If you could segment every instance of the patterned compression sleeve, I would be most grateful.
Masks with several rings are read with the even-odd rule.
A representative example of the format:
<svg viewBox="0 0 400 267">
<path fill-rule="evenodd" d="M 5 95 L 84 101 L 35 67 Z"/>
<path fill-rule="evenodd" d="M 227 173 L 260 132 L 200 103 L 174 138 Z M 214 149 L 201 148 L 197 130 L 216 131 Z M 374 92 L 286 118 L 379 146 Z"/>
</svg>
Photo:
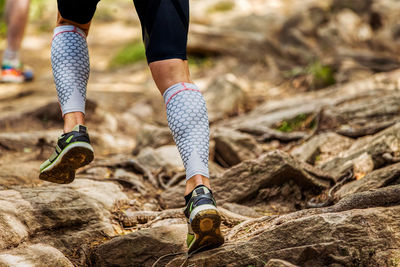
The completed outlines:
<svg viewBox="0 0 400 267">
<path fill-rule="evenodd" d="M 179 83 L 168 88 L 164 94 L 164 98 L 166 105 L 168 123 L 185 167 L 187 180 L 197 174 L 209 177 L 208 161 L 209 157 L 209 123 L 205 100 L 201 93 L 196 85 L 188 83 Z"/>
<path fill-rule="evenodd" d="M 55 28 L 52 42 L 51 53 L 51 59 L 54 79 L 63 116 L 67 113 L 74 112 L 80 112 L 85 113 L 86 88 L 88 81 L 90 69 L 88 49 L 85 35 L 81 29 L 71 25 L 67 25 L 65 26 L 60 26 Z"/>
</svg>

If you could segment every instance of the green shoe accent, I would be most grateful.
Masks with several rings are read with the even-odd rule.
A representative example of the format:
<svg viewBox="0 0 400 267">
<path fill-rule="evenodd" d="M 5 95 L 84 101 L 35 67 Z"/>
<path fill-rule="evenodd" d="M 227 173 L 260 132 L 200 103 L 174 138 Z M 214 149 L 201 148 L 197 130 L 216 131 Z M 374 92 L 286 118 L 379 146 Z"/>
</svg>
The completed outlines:
<svg viewBox="0 0 400 267">
<path fill-rule="evenodd" d="M 71 136 L 64 142 L 69 143 L 70 143 L 71 139 L 75 136 Z"/>
<path fill-rule="evenodd" d="M 190 247 L 193 242 L 195 238 L 195 235 L 193 234 L 189 234 L 188 232 L 187 237 L 187 241 L 186 239 L 187 246 L 189 249 Z"/>
</svg>

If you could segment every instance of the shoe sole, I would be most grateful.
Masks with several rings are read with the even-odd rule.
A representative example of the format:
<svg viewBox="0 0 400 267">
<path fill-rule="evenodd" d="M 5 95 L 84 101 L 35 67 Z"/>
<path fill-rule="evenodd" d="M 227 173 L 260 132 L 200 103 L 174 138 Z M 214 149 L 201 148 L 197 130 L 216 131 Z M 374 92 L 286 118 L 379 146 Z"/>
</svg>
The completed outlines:
<svg viewBox="0 0 400 267">
<path fill-rule="evenodd" d="M 217 210 L 215 209 L 206 209 L 198 212 L 190 224 L 195 235 L 195 239 L 188 249 L 188 253 L 199 250 L 199 249 L 203 250 L 214 248 L 220 246 L 224 243 L 224 238 L 220 230 L 221 218 Z"/>
<path fill-rule="evenodd" d="M 93 161 L 94 155 L 93 151 L 90 144 L 82 143 L 73 143 L 62 151 L 54 163 L 53 163 L 47 167 L 40 173 L 39 178 L 43 180 L 55 183 L 62 184 L 67 184 L 72 182 L 75 177 L 75 173 L 77 169 L 86 165 Z"/>
</svg>

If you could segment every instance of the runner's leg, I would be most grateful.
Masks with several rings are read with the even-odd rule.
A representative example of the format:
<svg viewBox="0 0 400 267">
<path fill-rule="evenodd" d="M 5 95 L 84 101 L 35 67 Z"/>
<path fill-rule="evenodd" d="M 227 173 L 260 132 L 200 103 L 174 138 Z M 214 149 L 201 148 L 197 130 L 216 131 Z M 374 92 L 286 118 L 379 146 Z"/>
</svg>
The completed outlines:
<svg viewBox="0 0 400 267">
<path fill-rule="evenodd" d="M 6 48 L 3 54 L 3 57 L 1 69 L 1 80 L 4 82 L 21 82 L 28 81 L 33 79 L 33 72 L 28 70 L 24 70 L 23 66 L 20 60 L 20 56 L 19 51 L 20 51 L 26 25 L 28 20 L 30 0 L 7 0 L 5 8 L 5 17 L 7 28 L 7 39 Z"/>
<path fill-rule="evenodd" d="M 64 120 L 64 132 L 69 132 L 76 124 L 84 124 L 85 103 L 86 97 L 86 90 L 90 69 L 88 49 L 86 39 L 90 26 L 91 20 L 95 12 L 98 0 L 83 1 L 77 0 L 58 0 L 58 12 L 57 26 L 54 31 L 51 54 L 53 73 L 58 95 L 59 102 L 61 107 Z"/>
<path fill-rule="evenodd" d="M 189 15 L 189 0 L 133 0 L 141 22 L 144 42 L 146 49 L 146 56 L 155 82 L 159 90 L 163 94 L 166 106 L 168 123 L 185 167 L 187 180 L 185 194 L 186 207 L 185 214 L 188 220 L 188 231 L 187 244 L 190 253 L 206 246 L 220 246 L 224 241 L 220 229 L 221 219 L 210 189 L 208 164 L 209 148 L 209 124 L 206 106 L 204 98 L 196 85 L 191 82 L 186 55 L 186 51 Z"/>
<path fill-rule="evenodd" d="M 44 180 L 57 183 L 69 183 L 74 180 L 76 169 L 88 164 L 93 160 L 93 150 L 86 127 L 82 125 L 84 121 L 86 90 L 90 70 L 88 49 L 86 39 L 90 25 L 90 22 L 95 12 L 98 0 L 83 1 L 77 0 L 58 0 L 58 26 L 55 28 L 52 43 L 51 59 L 54 79 L 64 120 L 64 134 L 59 137 L 54 153 L 40 167 L 40 173 L 39 177 Z"/>
<path fill-rule="evenodd" d="M 19 56 L 18 52 L 20 50 L 25 28 L 28 18 L 30 0 L 7 0 L 6 4 L 5 13 L 6 22 L 7 28 L 7 46 L 4 55 L 4 59 L 11 63 L 15 65 L 14 67 L 18 67 L 19 63 Z"/>
<path fill-rule="evenodd" d="M 187 175 L 187 181 L 185 194 L 189 194 L 197 186 L 201 184 L 206 184 L 209 188 L 208 159 L 209 140 L 208 117 L 204 100 L 197 88 L 192 82 L 190 78 L 186 54 L 187 39 L 189 16 L 189 0 L 168 0 L 164 1 L 158 0 L 133 0 L 142 25 L 143 40 L 145 44 L 147 60 L 155 82 L 160 92 L 166 97 L 166 92 L 172 93 L 173 97 L 167 105 L 167 114 L 169 117 L 169 123 L 186 169 Z M 187 118 L 186 123 L 189 123 L 190 130 L 185 130 L 174 127 L 172 117 L 181 116 L 178 113 L 182 115 L 188 114 L 192 114 L 193 118 Z M 177 110 L 169 109 L 168 105 L 178 102 L 181 101 Z M 190 124 L 191 120 L 199 120 L 202 122 L 194 126 Z M 187 91 L 186 86 L 197 89 Z M 175 98 L 179 94 L 173 94 L 179 91 L 180 96 Z M 182 99 L 182 96 L 188 96 L 187 99 Z M 196 102 L 186 102 L 192 100 Z"/>
</svg>

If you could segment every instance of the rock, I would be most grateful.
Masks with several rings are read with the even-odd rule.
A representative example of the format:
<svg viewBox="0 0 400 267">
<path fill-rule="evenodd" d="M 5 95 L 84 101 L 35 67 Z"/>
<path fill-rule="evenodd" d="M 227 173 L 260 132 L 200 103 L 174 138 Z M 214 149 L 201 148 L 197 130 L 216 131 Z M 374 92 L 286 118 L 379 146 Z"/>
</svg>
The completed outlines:
<svg viewBox="0 0 400 267">
<path fill-rule="evenodd" d="M 191 24 L 191 37 L 188 41 L 188 52 L 190 53 L 210 55 L 220 55 L 220 54 L 238 57 L 239 56 L 247 56 L 247 60 L 258 61 L 265 59 L 260 57 L 260 54 L 264 54 L 279 51 L 279 47 L 277 47 L 277 43 L 272 39 L 267 38 L 264 34 L 255 32 L 243 31 L 239 31 L 234 29 L 222 28 L 215 26 L 212 27 L 198 24 Z"/>
<path fill-rule="evenodd" d="M 141 101 L 136 103 L 127 111 L 132 114 L 138 118 L 142 121 L 151 121 L 153 118 L 154 112 L 153 108 L 150 104 L 145 101 Z"/>
<path fill-rule="evenodd" d="M 358 209 L 335 213 L 327 213 L 315 215 L 306 215 L 298 219 L 286 221 L 278 225 L 264 226 L 265 228 L 249 239 L 234 243 L 225 245 L 220 248 L 196 254 L 188 260 L 188 265 L 203 266 L 245 266 L 252 265 L 256 266 L 263 265 L 271 259 L 278 259 L 302 266 L 350 266 L 354 264 L 362 266 L 386 266 L 396 261 L 400 251 L 400 240 L 397 234 L 400 229 L 398 222 L 400 218 L 400 206 Z M 175 266 L 182 262 L 182 258 L 177 257 L 166 266 Z"/>
<path fill-rule="evenodd" d="M 170 253 L 182 252 L 185 248 L 185 243 L 187 231 L 187 227 L 184 223 L 179 225 L 174 225 L 164 226 L 148 229 L 138 231 L 125 236 L 117 237 L 108 242 L 104 243 L 94 250 L 91 256 L 91 261 L 94 266 L 151 266 L 160 257 Z M 171 259 L 167 257 L 166 259 L 158 263 L 162 267 Z"/>
<path fill-rule="evenodd" d="M 185 203 L 183 195 L 185 191 L 185 187 L 186 181 L 182 180 L 180 183 L 175 186 L 169 188 L 162 192 L 160 198 L 160 203 L 163 208 L 173 208 L 184 207 Z M 213 180 L 211 180 L 211 187 L 213 183 Z"/>
<path fill-rule="evenodd" d="M 118 116 L 117 115 L 118 125 L 119 131 L 122 132 L 127 135 L 136 137 L 136 142 L 138 143 L 137 135 L 140 130 L 140 126 L 142 123 L 136 116 L 128 112 L 124 112 L 124 113 Z M 137 143 L 136 146 L 137 148 Z"/>
<path fill-rule="evenodd" d="M 376 74 L 369 78 L 339 86 L 330 87 L 320 91 L 315 91 L 298 95 L 282 100 L 277 100 L 265 102 L 249 112 L 228 120 L 218 123 L 218 126 L 222 126 L 237 130 L 243 129 L 247 132 L 255 132 L 259 131 L 261 127 L 268 129 L 285 120 L 290 120 L 302 114 L 317 114 L 322 108 L 323 110 L 319 128 L 322 130 L 331 130 L 338 129 L 338 134 L 345 135 L 342 131 L 339 132 L 341 125 L 346 124 L 360 129 L 357 134 L 347 135 L 353 137 L 374 134 L 378 131 L 382 130 L 393 124 L 394 121 L 398 120 L 398 103 L 396 90 L 398 90 L 397 78 L 399 74 L 398 70 L 387 73 Z M 385 118 L 385 123 L 382 123 L 382 118 Z"/>
<path fill-rule="evenodd" d="M 334 0 L 332 4 L 332 7 L 335 9 L 342 10 L 340 9 L 346 8 L 350 9 L 357 13 L 361 13 L 366 12 L 371 9 L 371 4 L 372 6 L 373 1 L 369 0 L 365 1 L 366 0 L 355 0 L 351 2 L 349 2 L 345 0 Z"/>
<path fill-rule="evenodd" d="M 368 24 L 363 22 L 359 15 L 353 11 L 349 9 L 343 9 L 335 15 L 333 23 L 337 29 L 340 37 L 344 42 L 350 43 L 366 41 L 372 38 L 373 33 L 371 28 Z"/>
<path fill-rule="evenodd" d="M 386 186 L 400 183 L 400 163 L 392 165 L 379 169 L 368 174 L 364 177 L 358 180 L 353 181 L 342 186 L 335 194 L 337 198 L 341 199 L 346 196 L 356 193 L 365 191 L 373 189 L 377 189 Z"/>
<path fill-rule="evenodd" d="M 85 174 L 88 175 L 98 178 L 103 179 L 108 178 L 112 175 L 112 171 L 109 168 L 105 167 L 93 167 L 86 170 L 85 169 Z"/>
<path fill-rule="evenodd" d="M 335 128 L 337 133 L 354 138 L 374 134 L 391 126 L 400 120 L 398 112 L 400 105 L 400 96 L 398 93 L 394 93 L 387 95 L 382 95 L 379 91 L 375 91 L 356 98 L 350 101 L 345 101 L 339 106 L 328 108 L 324 111 L 321 123 L 321 128 Z"/>
<path fill-rule="evenodd" d="M 239 214 L 245 216 L 255 218 L 260 217 L 262 216 L 255 211 L 255 210 L 250 207 L 245 206 L 234 203 L 225 203 L 221 206 L 224 208 L 234 213 Z"/>
<path fill-rule="evenodd" d="M 215 177 L 220 175 L 226 170 L 218 164 L 213 161 L 209 161 L 209 169 L 210 175 L 211 177 Z"/>
<path fill-rule="evenodd" d="M 331 181 L 325 177 L 320 177 L 314 174 L 310 174 L 311 166 L 305 167 L 303 163 L 298 162 L 285 153 L 280 151 L 276 151 L 267 153 L 254 160 L 248 160 L 229 169 L 220 176 L 211 181 L 214 194 L 218 203 L 222 204 L 226 202 L 235 203 L 239 203 L 256 197 L 260 189 L 281 185 L 293 180 L 296 185 L 303 189 L 304 193 L 317 194 L 330 186 Z M 179 186 L 167 189 L 161 194 L 161 198 L 164 205 L 169 208 L 182 207 L 184 204 L 181 199 L 181 195 L 184 190 L 184 184 L 179 184 Z"/>
<path fill-rule="evenodd" d="M 129 209 L 120 211 L 119 221 L 126 227 L 133 227 L 137 225 L 140 228 L 151 228 L 162 225 L 168 225 L 167 223 L 172 221 L 176 221 L 180 223 L 171 223 L 174 224 L 179 224 L 186 223 L 186 219 L 181 209 L 172 209 L 160 211 L 152 211 L 140 210 L 140 211 Z"/>
<path fill-rule="evenodd" d="M 61 252 L 54 248 L 47 245 L 41 244 L 35 244 L 33 245 L 23 246 L 5 251 L 0 253 L 0 266 L 24 266 L 47 267 L 70 267 L 74 266 Z"/>
<path fill-rule="evenodd" d="M 122 224 L 123 222 L 124 227 L 132 227 L 137 225 L 138 224 L 144 224 L 149 222 L 150 221 L 155 219 L 159 214 L 159 212 L 151 211 L 133 211 L 129 209 L 125 211 L 124 210 L 124 215 L 122 219 Z"/>
<path fill-rule="evenodd" d="M 155 149 L 148 147 L 140 151 L 139 155 L 137 156 L 137 160 L 143 165 L 151 169 L 156 169 L 163 168 L 166 170 L 178 172 L 184 170 L 183 164 L 181 160 L 179 152 L 174 144 L 167 146 L 163 146 Z"/>
<path fill-rule="evenodd" d="M 45 185 L 33 188 L 15 188 L 0 191 L 0 248 L 4 249 L 17 246 L 25 241 L 34 240 L 52 245 L 63 252 L 72 254 L 81 244 L 85 244 L 87 240 L 93 240 L 103 238 L 105 234 L 111 236 L 115 234 L 113 227 L 109 219 L 111 215 L 109 211 L 115 201 L 128 199 L 116 184 L 105 182 L 97 182 L 78 178 L 74 183 L 67 185 Z"/>
<path fill-rule="evenodd" d="M 237 77 L 233 74 L 229 73 L 221 77 L 219 77 L 214 81 L 211 84 L 204 93 L 204 96 L 206 100 L 208 113 L 210 122 L 218 120 L 231 115 L 237 114 L 246 109 L 249 104 L 245 92 L 242 88 L 243 87 Z"/>
<path fill-rule="evenodd" d="M 90 137 L 96 153 L 106 154 L 129 153 L 132 151 L 136 144 L 135 139 L 131 138 L 119 133 L 104 133 L 100 132 L 90 131 Z"/>
<path fill-rule="evenodd" d="M 262 153 L 262 150 L 253 137 L 250 135 L 226 128 L 219 128 L 211 135 L 215 141 L 215 160 L 221 163 L 225 167 L 229 167 L 238 164 L 243 161 L 256 158 Z"/>
<path fill-rule="evenodd" d="M 369 167 L 366 169 L 369 170 L 376 169 L 386 164 L 385 159 L 381 156 L 386 153 L 397 155 L 400 153 L 400 149 L 399 145 L 400 139 L 400 122 L 391 127 L 372 136 L 360 138 L 347 150 L 342 152 L 336 157 L 320 166 L 322 170 L 329 173 L 337 179 L 353 168 L 358 162 L 360 165 L 360 157 L 364 158 L 369 155 L 373 162 L 373 168 Z"/>
<path fill-rule="evenodd" d="M 368 173 L 372 172 L 374 169 L 374 162 L 371 156 L 367 153 L 364 153 L 357 157 L 358 158 L 353 159 L 353 174 L 356 178 L 357 179 L 361 179 Z"/>
<path fill-rule="evenodd" d="M 252 218 L 239 214 L 235 213 L 226 209 L 222 207 L 218 207 L 218 209 L 220 213 L 222 221 L 223 224 L 228 226 L 232 227 L 246 221 L 250 220 Z"/>
<path fill-rule="evenodd" d="M 35 161 L 28 161 L 24 159 L 28 158 L 32 158 L 32 154 L 30 155 L 27 153 L 26 157 L 20 154 L 16 156 L 20 159 L 15 161 L 15 154 L 12 158 L 10 151 L 6 156 L 11 158 L 8 160 L 2 160 L 0 171 L 0 184 L 3 186 L 14 186 L 24 184 L 22 185 L 28 186 L 40 184 L 41 182 L 38 177 L 38 168 L 42 162 L 37 160 Z"/>
<path fill-rule="evenodd" d="M 101 204 L 106 210 L 111 210 L 116 200 L 126 200 L 127 196 L 122 192 L 120 186 L 113 183 L 100 182 L 84 179 L 77 179 L 69 185 L 69 187 Z M 107 192 L 106 194 L 103 192 Z"/>
<path fill-rule="evenodd" d="M 291 155 L 300 160 L 312 164 L 319 165 L 336 156 L 342 151 L 349 148 L 353 142 L 353 140 L 349 138 L 337 134 L 335 133 L 330 132 L 326 133 L 323 133 L 313 137 L 301 145 L 297 147 L 291 151 Z"/>
<path fill-rule="evenodd" d="M 48 145 L 52 146 L 55 145 L 57 139 L 61 132 L 60 130 L 53 130 L 51 131 L 42 132 L 44 131 L 38 131 L 15 133 L 0 133 L 0 143 L 2 147 L 9 151 L 24 151 L 25 148 L 36 149 L 43 145 Z"/>
<path fill-rule="evenodd" d="M 142 148 L 149 146 L 153 148 L 157 148 L 166 145 L 174 144 L 173 136 L 172 136 L 171 132 L 168 127 L 162 127 L 156 126 L 149 124 L 144 124 L 140 129 L 136 137 L 137 144 L 134 150 L 134 154 L 138 154 Z"/>
<path fill-rule="evenodd" d="M 221 177 L 217 178 L 213 184 L 213 189 L 220 203 L 231 202 L 239 202 L 248 199 L 257 194 L 260 189 L 282 184 L 292 179 L 300 186 L 307 190 L 318 192 L 329 187 L 330 181 L 321 179 L 311 175 L 302 168 L 301 164 L 296 161 L 285 153 L 278 150 L 276 151 L 264 154 L 255 160 L 246 161 L 226 171 Z"/>
<path fill-rule="evenodd" d="M 298 265 L 294 265 L 289 262 L 282 260 L 276 259 L 272 259 L 267 262 L 264 267 L 295 267 Z"/>
<path fill-rule="evenodd" d="M 119 168 L 117 169 L 116 169 L 113 175 L 113 178 L 117 180 L 120 184 L 124 185 L 128 184 L 128 187 L 131 188 L 135 189 L 142 194 L 145 195 L 147 192 L 146 186 L 144 185 L 142 176 L 139 175 L 135 173 L 126 171 L 125 169 Z"/>
</svg>

